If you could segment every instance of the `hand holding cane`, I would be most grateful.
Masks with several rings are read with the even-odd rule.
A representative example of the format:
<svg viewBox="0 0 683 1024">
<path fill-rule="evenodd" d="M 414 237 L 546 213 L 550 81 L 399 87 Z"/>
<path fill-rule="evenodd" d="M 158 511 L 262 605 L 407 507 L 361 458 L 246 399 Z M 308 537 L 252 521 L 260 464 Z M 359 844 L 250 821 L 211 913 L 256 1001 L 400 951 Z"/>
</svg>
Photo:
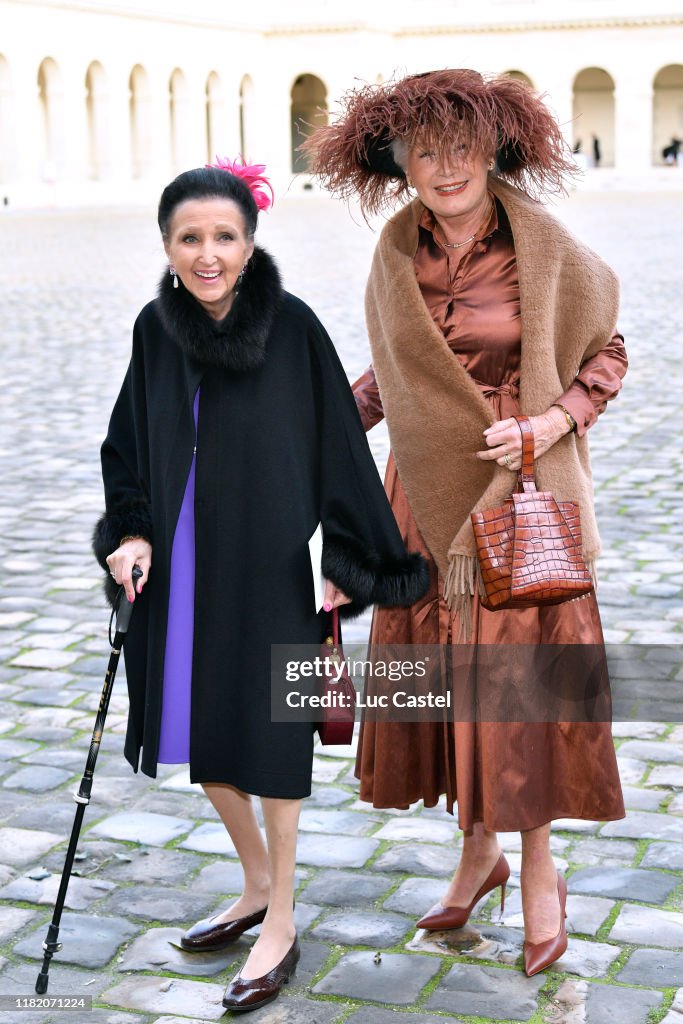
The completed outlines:
<svg viewBox="0 0 683 1024">
<path fill-rule="evenodd" d="M 58 940 L 59 928 L 74 860 L 85 808 L 90 801 L 94 772 L 120 654 L 135 604 L 121 598 L 124 592 L 121 586 L 114 606 L 109 626 L 110 657 L 102 691 L 84 773 L 78 791 L 73 795 L 77 806 L 52 920 L 49 926 L 46 939 L 43 943 L 44 956 L 42 968 L 37 978 L 35 992 L 43 995 L 48 989 L 48 973 L 51 959 L 63 946 Z M 136 565 L 133 569 L 134 583 L 144 574 Z M 116 619 L 115 636 L 111 637 L 111 627 L 115 615 Z"/>
</svg>

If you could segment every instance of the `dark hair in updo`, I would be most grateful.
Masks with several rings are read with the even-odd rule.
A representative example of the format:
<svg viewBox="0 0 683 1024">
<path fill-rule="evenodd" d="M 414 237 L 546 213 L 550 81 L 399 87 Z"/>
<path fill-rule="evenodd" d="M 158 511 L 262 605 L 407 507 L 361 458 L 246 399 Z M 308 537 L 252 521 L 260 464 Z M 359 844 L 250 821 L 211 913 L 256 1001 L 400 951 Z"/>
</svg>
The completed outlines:
<svg viewBox="0 0 683 1024">
<path fill-rule="evenodd" d="M 246 232 L 249 238 L 253 238 L 257 227 L 258 209 L 248 185 L 239 177 L 227 171 L 213 167 L 203 167 L 186 171 L 177 176 L 164 190 L 161 196 L 158 209 L 158 222 L 161 233 L 165 239 L 174 212 L 177 206 L 188 200 L 219 198 L 232 200 L 239 207 L 244 219 Z"/>
</svg>

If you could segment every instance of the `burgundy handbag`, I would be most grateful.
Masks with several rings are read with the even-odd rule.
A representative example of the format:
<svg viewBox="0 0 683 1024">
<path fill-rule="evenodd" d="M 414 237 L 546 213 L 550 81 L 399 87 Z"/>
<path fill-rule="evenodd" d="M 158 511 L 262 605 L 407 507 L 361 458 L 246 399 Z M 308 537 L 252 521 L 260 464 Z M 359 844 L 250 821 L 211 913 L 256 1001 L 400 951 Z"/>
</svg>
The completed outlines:
<svg viewBox="0 0 683 1024">
<path fill-rule="evenodd" d="M 582 542 L 579 505 L 574 501 L 557 502 L 550 491 L 537 492 L 534 473 L 534 435 L 528 417 L 515 417 L 522 433 L 522 463 L 518 476 L 518 490 L 499 507 L 490 510 L 471 514 L 479 563 L 485 594 L 481 599 L 483 606 L 490 610 L 530 607 L 560 603 L 589 594 L 593 589 L 593 581 L 581 554 Z"/>
<path fill-rule="evenodd" d="M 356 690 L 344 664 L 344 670 L 338 682 L 336 674 L 324 676 L 320 690 L 321 695 L 330 695 L 337 699 L 332 706 L 321 708 L 322 719 L 315 725 L 322 745 L 333 745 L 348 744 L 352 743 L 356 705 Z M 339 621 L 338 608 L 333 608 L 331 616 L 332 634 L 326 637 L 321 646 L 321 658 L 328 659 L 336 665 L 345 660 L 339 640 Z"/>
</svg>

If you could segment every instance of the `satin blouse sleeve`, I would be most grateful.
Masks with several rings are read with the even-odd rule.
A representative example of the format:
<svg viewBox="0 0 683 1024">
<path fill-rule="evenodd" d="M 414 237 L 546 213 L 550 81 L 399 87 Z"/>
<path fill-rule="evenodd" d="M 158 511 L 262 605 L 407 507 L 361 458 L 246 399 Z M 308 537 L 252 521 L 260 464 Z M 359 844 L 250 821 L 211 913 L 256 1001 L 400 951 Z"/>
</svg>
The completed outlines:
<svg viewBox="0 0 683 1024">
<path fill-rule="evenodd" d="M 353 393 L 364 430 L 368 431 L 384 418 L 384 413 L 378 387 L 372 364 L 370 365 L 359 379 L 352 386 Z"/>
<path fill-rule="evenodd" d="M 573 383 L 556 401 L 570 413 L 577 423 L 576 433 L 582 437 L 605 409 L 609 401 L 616 397 L 622 386 L 622 380 L 626 372 L 628 363 L 623 336 L 616 331 L 607 345 L 600 352 L 584 361 Z"/>
</svg>

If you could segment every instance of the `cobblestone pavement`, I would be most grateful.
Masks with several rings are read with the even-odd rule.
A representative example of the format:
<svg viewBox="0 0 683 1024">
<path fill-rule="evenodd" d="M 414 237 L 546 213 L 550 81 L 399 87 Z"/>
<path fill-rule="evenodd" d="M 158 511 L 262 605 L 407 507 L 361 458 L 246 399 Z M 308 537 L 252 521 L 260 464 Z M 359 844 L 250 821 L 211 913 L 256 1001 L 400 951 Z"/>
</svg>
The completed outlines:
<svg viewBox="0 0 683 1024">
<path fill-rule="evenodd" d="M 299 973 L 282 998 L 249 1018 L 262 1024 L 388 1024 L 389 1020 L 425 1024 L 451 1019 L 543 1022 L 547 1024 L 683 1022 L 683 724 L 620 721 L 614 728 L 628 811 L 626 820 L 607 824 L 565 820 L 553 824 L 552 843 L 558 866 L 568 873 L 570 949 L 552 971 L 528 980 L 520 970 L 519 835 L 501 836 L 514 873 L 503 922 L 498 920 L 497 895 L 483 902 L 465 930 L 430 937 L 415 931 L 415 918 L 438 897 L 458 857 L 459 835 L 442 808 L 380 813 L 357 801 L 349 749 L 320 751 L 315 762 L 315 789 L 302 814 L 296 915 L 304 953 Z M 150 297 L 162 262 L 152 211 L 124 211 L 5 214 L 0 259 L 4 311 L 1 463 L 0 702 L 0 993 L 31 996 L 75 806 L 70 799 L 83 769 L 107 656 L 106 614 L 88 538 L 102 504 L 97 451 L 127 360 L 131 323 L 139 307 Z M 241 875 L 234 852 L 208 803 L 177 767 L 165 767 L 156 782 L 132 774 L 122 758 L 126 705 L 124 681 L 118 678 L 61 931 L 64 948 L 52 964 L 50 994 L 92 996 L 93 1013 L 0 1012 L 0 1021 L 74 1020 L 102 1024 L 181 1024 L 183 1020 L 214 1021 L 222 1017 L 221 994 L 253 937 L 247 936 L 224 953 L 189 956 L 173 945 L 183 929 L 239 891 Z M 632 361 L 627 386 L 592 434 L 598 508 L 604 541 L 600 599 L 609 641 L 631 645 L 625 664 L 626 694 L 646 702 L 654 695 L 672 709 L 683 675 L 671 657 L 683 629 L 683 532 L 680 526 L 683 435 L 679 413 L 683 378 L 678 302 L 682 289 L 677 195 L 577 194 L 557 209 L 623 275 L 622 325 Z M 362 290 L 375 238 L 359 218 L 322 199 L 282 201 L 262 227 L 262 239 L 279 258 L 288 286 L 311 302 L 332 332 L 351 377 L 363 369 L 368 357 L 362 322 Z M 660 644 L 658 679 L 644 687 L 636 660 L 643 643 Z M 370 437 L 378 462 L 386 458 L 386 435 L 379 427 Z M 361 638 L 369 623 L 365 616 L 351 638 Z"/>
</svg>

